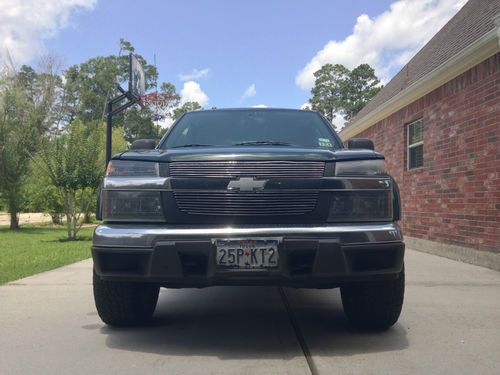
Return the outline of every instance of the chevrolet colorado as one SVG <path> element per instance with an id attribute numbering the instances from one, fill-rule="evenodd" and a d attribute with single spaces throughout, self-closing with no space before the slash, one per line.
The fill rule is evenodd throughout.
<path id="1" fill-rule="evenodd" d="M 181 288 L 220 285 L 270 285 L 311 288 L 339 288 L 346 317 L 358 327 L 385 329 L 397 322 L 402 306 L 404 290 L 404 246 L 402 232 L 397 223 L 400 217 L 400 199 L 396 182 L 384 171 L 384 156 L 373 150 L 373 143 L 366 139 L 352 139 L 346 149 L 329 122 L 316 111 L 250 108 L 246 109 L 205 110 L 186 113 L 174 123 L 158 145 L 148 140 L 135 141 L 131 150 L 115 155 L 108 165 L 100 196 L 100 214 L 104 223 L 95 229 L 92 250 L 94 265 L 94 295 L 98 313 L 106 324 L 119 326 L 139 324 L 150 319 L 155 309 L 160 287 Z"/>

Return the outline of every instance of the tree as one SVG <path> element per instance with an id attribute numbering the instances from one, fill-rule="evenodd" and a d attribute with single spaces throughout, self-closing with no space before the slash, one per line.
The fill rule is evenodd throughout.
<path id="1" fill-rule="evenodd" d="M 197 102 L 186 102 L 181 106 L 173 109 L 172 112 L 172 117 L 175 121 L 176 120 L 181 117 L 184 113 L 191 111 L 199 110 L 204 108 Z"/>
<path id="2" fill-rule="evenodd" d="M 344 110 L 346 119 L 348 120 L 354 117 L 382 88 L 373 68 L 367 64 L 361 64 L 350 72 L 350 78 L 348 87 L 347 98 Z"/>
<path id="3" fill-rule="evenodd" d="M 32 212 L 42 212 L 47 213 L 51 216 L 53 224 L 60 224 L 62 220 L 62 214 L 64 211 L 64 201 L 58 190 L 54 187 L 48 175 L 39 167 L 42 161 L 38 155 L 36 155 L 30 164 L 30 170 L 26 182 L 23 187 L 23 194 L 25 197 L 25 202 L 24 209 L 27 209 Z"/>
<path id="4" fill-rule="evenodd" d="M 120 95 L 116 85 L 128 82 L 128 52 L 136 52 L 131 43 L 121 38 L 120 43 L 120 54 L 94 57 L 77 65 L 73 65 L 65 71 L 66 85 L 66 94 L 68 109 L 66 119 L 68 123 L 77 117 L 87 124 L 94 124 L 103 120 L 108 99 Z M 123 127 L 125 131 L 125 138 L 129 143 L 139 138 L 160 138 L 160 131 L 153 121 L 158 115 L 163 116 L 166 109 L 176 106 L 179 100 L 179 96 L 175 91 L 175 86 L 168 82 L 164 82 L 160 87 L 159 93 L 164 99 L 160 105 L 153 102 L 146 103 L 143 108 L 133 107 L 113 117 L 114 127 Z M 149 63 L 142 56 L 135 54 L 145 71 L 146 79 L 146 91 L 155 87 L 158 77 L 157 68 Z"/>
<path id="5" fill-rule="evenodd" d="M 97 128 L 91 129 L 78 119 L 75 119 L 62 134 L 57 135 L 52 139 L 47 140 L 39 155 L 42 161 L 40 166 L 47 174 L 53 185 L 59 192 L 63 200 L 66 217 L 67 235 L 67 240 L 76 240 L 76 236 L 82 224 L 79 220 L 82 214 L 88 211 L 94 200 L 102 175 L 102 165 L 99 161 L 102 147 L 102 133 Z"/>
<path id="6" fill-rule="evenodd" d="M 5 201 L 10 215 L 10 229 L 19 229 L 18 214 L 22 208 L 24 199 L 22 186 L 29 171 L 30 157 L 38 150 L 41 137 L 50 127 L 54 121 L 57 93 L 62 83 L 61 78 L 54 72 L 55 62 L 48 59 L 45 63 L 44 71 L 38 72 L 27 66 L 23 66 L 17 71 L 10 70 L 0 78 L 0 193 Z"/>
<path id="7" fill-rule="evenodd" d="M 368 101 L 380 91 L 382 87 L 378 78 L 376 77 L 374 69 L 369 64 L 362 64 L 351 70 L 340 64 L 325 64 L 319 70 L 314 73 L 315 79 L 315 83 L 311 91 L 312 97 L 309 101 L 312 105 L 312 109 L 317 110 L 324 114 L 331 121 L 334 119 L 337 113 L 341 114 L 346 121 L 353 117 L 365 106 Z"/>
<path id="8" fill-rule="evenodd" d="M 125 114 L 124 135 L 126 140 L 130 143 L 137 139 L 146 138 L 159 139 L 163 136 L 165 129 L 158 125 L 155 125 L 153 121 L 161 121 L 168 117 L 172 117 L 172 112 L 178 105 L 180 101 L 180 96 L 176 91 L 176 86 L 169 82 L 164 82 L 161 86 L 159 92 L 153 92 L 145 95 L 143 102 L 144 105 L 142 109 L 133 108 Z"/>

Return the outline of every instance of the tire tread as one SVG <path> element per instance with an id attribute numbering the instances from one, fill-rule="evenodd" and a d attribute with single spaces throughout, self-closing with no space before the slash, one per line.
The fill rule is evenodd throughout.
<path id="1" fill-rule="evenodd" d="M 404 267 L 398 278 L 393 280 L 370 282 L 348 284 L 341 287 L 341 296 L 345 314 L 348 319 L 356 326 L 367 329 L 383 330 L 387 329 L 396 323 L 400 315 L 403 306 L 405 283 L 405 274 Z"/>
<path id="2" fill-rule="evenodd" d="M 159 292 L 159 287 L 153 284 L 109 281 L 101 279 L 94 271 L 93 276 L 93 289 L 95 302 L 98 314 L 104 323 L 113 326 L 130 326 L 142 324 L 146 322 L 152 317 L 157 303 Z"/>

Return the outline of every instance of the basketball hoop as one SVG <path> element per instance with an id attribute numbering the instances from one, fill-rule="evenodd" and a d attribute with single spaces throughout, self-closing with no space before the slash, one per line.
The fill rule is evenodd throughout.
<path id="1" fill-rule="evenodd" d="M 128 91 L 131 96 L 137 99 L 145 93 L 146 87 L 146 79 L 144 70 L 142 66 L 136 56 L 133 53 L 129 53 L 129 87 Z"/>
<path id="2" fill-rule="evenodd" d="M 171 102 L 176 102 L 178 99 L 176 95 L 175 94 L 161 93 L 153 92 L 151 93 L 145 94 L 138 97 L 138 101 L 141 103 L 146 104 L 162 107 L 164 107 L 170 103 Z"/>

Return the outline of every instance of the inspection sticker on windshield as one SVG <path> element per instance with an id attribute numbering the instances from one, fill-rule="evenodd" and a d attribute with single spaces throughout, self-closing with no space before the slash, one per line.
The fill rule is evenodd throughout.
<path id="1" fill-rule="evenodd" d="M 330 139 L 326 138 L 318 138 L 318 145 L 321 147 L 332 147 L 332 143 L 331 143 Z"/>

